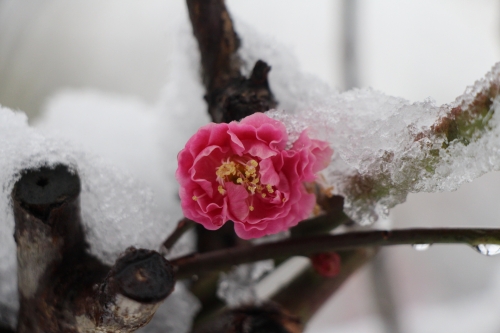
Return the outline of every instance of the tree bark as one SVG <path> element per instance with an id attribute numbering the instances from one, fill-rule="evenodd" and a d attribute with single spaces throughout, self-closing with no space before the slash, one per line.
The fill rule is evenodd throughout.
<path id="1" fill-rule="evenodd" d="M 17 245 L 18 271 L 18 286 L 20 302 L 17 331 L 21 333 L 54 332 L 93 332 L 98 331 L 131 332 L 148 323 L 160 303 L 172 291 L 174 283 L 173 268 L 162 256 L 153 251 L 129 249 L 119 258 L 111 269 L 87 252 L 88 245 L 85 240 L 84 230 L 81 222 L 79 193 L 81 185 L 78 175 L 62 165 L 25 171 L 15 185 L 12 194 L 15 223 L 14 235 Z"/>
<path id="2" fill-rule="evenodd" d="M 295 238 L 244 248 L 233 248 L 186 256 L 172 260 L 172 264 L 177 267 L 177 278 L 185 278 L 202 272 L 227 269 L 235 265 L 269 259 L 284 259 L 294 256 L 306 256 L 316 253 L 333 251 L 354 250 L 361 248 L 398 245 L 429 244 L 464 244 L 475 247 L 479 250 L 488 254 L 487 244 L 500 245 L 500 229 L 490 228 L 436 228 L 432 229 L 418 228 L 411 229 L 377 230 L 354 232 L 332 235 L 325 235 Z"/>
<path id="3" fill-rule="evenodd" d="M 269 87 L 267 76 L 271 68 L 265 62 L 260 60 L 256 62 L 249 78 L 245 78 L 241 73 L 241 60 L 237 53 L 240 43 L 238 36 L 234 29 L 233 23 L 223 0 L 186 0 L 194 35 L 197 39 L 201 57 L 202 73 L 202 80 L 206 90 L 205 99 L 208 105 L 208 111 L 213 121 L 217 123 L 239 120 L 256 112 L 264 112 L 276 107 L 277 103 Z"/>

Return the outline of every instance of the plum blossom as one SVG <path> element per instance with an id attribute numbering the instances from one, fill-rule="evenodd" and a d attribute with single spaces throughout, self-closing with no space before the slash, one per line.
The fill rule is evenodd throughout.
<path id="1" fill-rule="evenodd" d="M 333 151 L 326 142 L 309 138 L 306 130 L 302 132 L 290 149 L 286 149 L 288 138 L 284 124 L 261 113 L 256 113 L 238 122 L 218 124 L 211 123 L 200 128 L 196 134 L 189 139 L 185 147 L 178 155 L 178 168 L 175 175 L 180 185 L 181 205 L 185 216 L 211 230 L 217 229 L 230 220 L 234 222 L 235 231 L 238 236 L 244 239 L 256 238 L 286 230 L 309 217 L 316 203 L 315 195 L 307 192 L 303 182 L 314 182 L 317 173 L 329 164 Z"/>

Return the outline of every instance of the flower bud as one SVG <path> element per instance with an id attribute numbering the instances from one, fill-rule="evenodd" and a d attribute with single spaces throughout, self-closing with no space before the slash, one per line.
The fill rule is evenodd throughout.
<path id="1" fill-rule="evenodd" d="M 323 253 L 319 253 L 314 255 L 310 257 L 313 268 L 321 275 L 325 277 L 333 277 L 337 276 L 340 272 L 341 264 L 341 257 L 335 252 L 325 252 Z"/>

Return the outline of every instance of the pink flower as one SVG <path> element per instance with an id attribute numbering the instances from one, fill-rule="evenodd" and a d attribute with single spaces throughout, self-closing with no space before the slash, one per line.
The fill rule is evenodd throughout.
<path id="1" fill-rule="evenodd" d="M 329 163 L 333 152 L 326 142 L 312 139 L 304 131 L 294 143 L 291 149 L 285 150 L 288 138 L 284 124 L 261 113 L 257 113 L 237 122 L 218 124 L 213 123 L 202 127 L 187 143 L 185 147 L 178 155 L 178 166 L 176 177 L 180 184 L 181 206 L 186 217 L 201 224 L 209 230 L 216 230 L 229 220 L 235 222 L 235 231 L 238 236 L 245 239 L 256 238 L 286 230 L 309 217 L 315 205 L 315 196 L 306 192 L 303 182 L 311 182 L 315 180 L 315 173 L 325 168 Z"/>

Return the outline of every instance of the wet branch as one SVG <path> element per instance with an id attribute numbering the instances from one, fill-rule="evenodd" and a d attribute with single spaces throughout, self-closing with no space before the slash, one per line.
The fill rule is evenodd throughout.
<path id="1" fill-rule="evenodd" d="M 233 248 L 185 256 L 171 261 L 177 268 L 177 276 L 182 279 L 201 272 L 227 269 L 234 265 L 268 259 L 280 259 L 295 256 L 305 256 L 320 252 L 347 250 L 353 250 L 358 248 L 397 245 L 426 244 L 464 244 L 475 246 L 482 244 L 500 244 L 500 229 L 493 229 L 477 228 L 473 229 L 463 228 L 438 228 L 434 229 L 414 228 L 415 229 L 385 230 L 378 230 L 358 232 L 353 232 L 335 235 L 325 235 L 292 239 L 245 248 Z"/>

